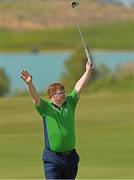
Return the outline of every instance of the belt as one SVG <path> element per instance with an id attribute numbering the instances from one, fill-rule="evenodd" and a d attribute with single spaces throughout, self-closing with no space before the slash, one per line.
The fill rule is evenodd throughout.
<path id="1" fill-rule="evenodd" d="M 72 151 L 60 152 L 56 152 L 46 149 L 46 151 L 54 153 L 58 155 L 68 156 L 69 155 L 77 151 L 75 150 L 77 149 L 70 150 Z"/>
<path id="2" fill-rule="evenodd" d="M 77 151 L 74 149 L 73 150 L 64 152 L 53 152 L 56 153 L 58 155 L 62 155 L 67 156 Z"/>

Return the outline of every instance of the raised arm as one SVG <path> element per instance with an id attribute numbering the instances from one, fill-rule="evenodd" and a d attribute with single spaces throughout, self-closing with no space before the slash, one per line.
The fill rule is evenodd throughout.
<path id="1" fill-rule="evenodd" d="M 93 65 L 91 63 L 87 62 L 86 66 L 86 70 L 84 74 L 83 75 L 76 84 L 75 87 L 76 92 L 77 92 L 78 97 L 79 97 L 81 92 L 83 89 L 87 84 L 90 78 L 94 68 L 93 69 Z"/>
<path id="2" fill-rule="evenodd" d="M 31 75 L 25 70 L 24 69 L 21 73 L 21 77 L 24 81 L 27 87 L 27 89 L 29 93 L 32 98 L 34 104 L 38 106 L 40 105 L 40 98 L 37 92 L 35 87 L 34 86 L 32 82 L 32 75 Z"/>

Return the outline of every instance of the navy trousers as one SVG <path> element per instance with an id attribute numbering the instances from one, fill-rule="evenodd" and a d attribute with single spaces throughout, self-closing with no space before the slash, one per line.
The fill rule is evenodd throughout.
<path id="1" fill-rule="evenodd" d="M 43 154 L 44 170 L 46 179 L 75 179 L 75 178 L 77 174 L 79 158 L 79 156 L 75 150 L 72 151 L 68 153 L 57 153 L 47 150 L 45 150 Z"/>

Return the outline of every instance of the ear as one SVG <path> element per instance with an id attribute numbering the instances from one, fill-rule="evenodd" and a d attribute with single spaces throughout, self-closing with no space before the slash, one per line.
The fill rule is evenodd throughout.
<path id="1" fill-rule="evenodd" d="M 50 100 L 53 101 L 55 100 L 55 95 L 53 95 Z"/>

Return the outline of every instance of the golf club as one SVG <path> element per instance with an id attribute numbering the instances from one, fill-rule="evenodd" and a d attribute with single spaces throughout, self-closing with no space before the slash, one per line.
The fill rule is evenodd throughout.
<path id="1" fill-rule="evenodd" d="M 83 37 L 83 35 L 78 21 L 76 7 L 80 5 L 79 4 L 77 0 L 73 1 L 72 0 L 71 6 L 72 4 L 73 13 L 75 22 L 77 26 L 77 28 L 78 30 L 83 44 L 86 55 L 89 62 L 90 63 L 92 64 L 92 56 L 89 50 L 88 49 Z"/>

